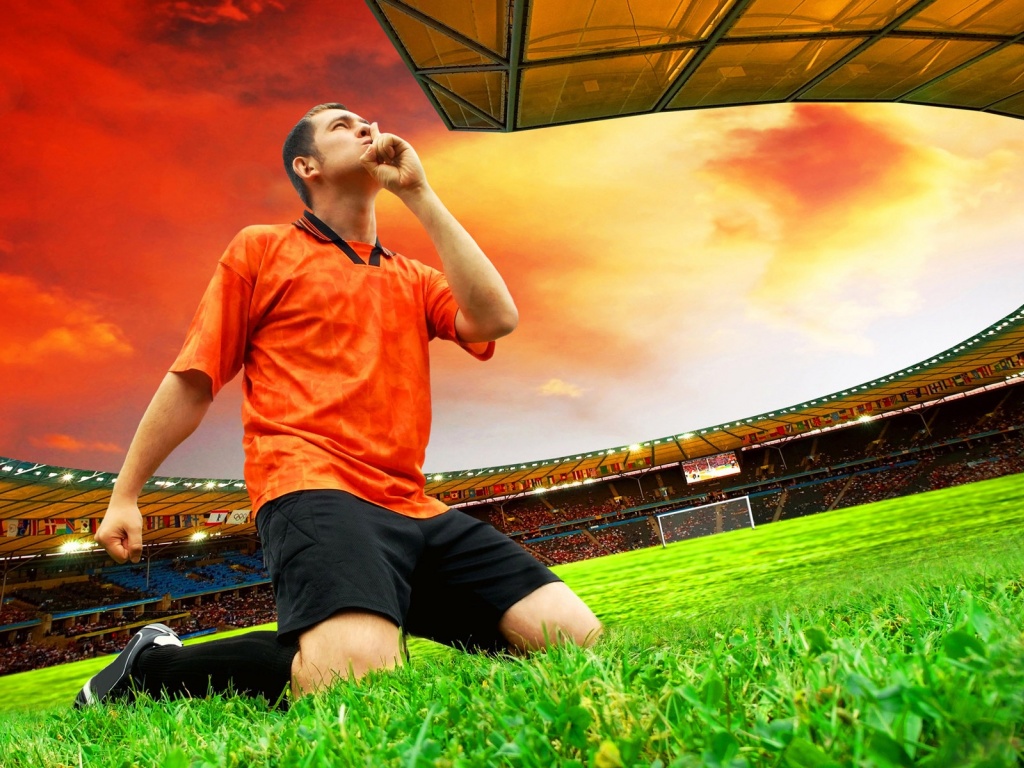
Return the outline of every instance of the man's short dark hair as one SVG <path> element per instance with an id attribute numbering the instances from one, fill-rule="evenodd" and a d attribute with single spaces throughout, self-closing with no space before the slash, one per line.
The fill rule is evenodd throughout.
<path id="1" fill-rule="evenodd" d="M 311 118 L 320 113 L 332 109 L 346 110 L 345 105 L 338 103 L 322 103 L 309 110 L 303 117 L 290 131 L 283 146 L 283 159 L 286 171 L 293 186 L 306 206 L 311 208 L 312 202 L 308 189 L 302 178 L 297 175 L 292 166 L 295 157 L 306 157 L 311 156 L 320 161 L 323 159 L 319 152 L 315 142 L 314 127 Z"/>

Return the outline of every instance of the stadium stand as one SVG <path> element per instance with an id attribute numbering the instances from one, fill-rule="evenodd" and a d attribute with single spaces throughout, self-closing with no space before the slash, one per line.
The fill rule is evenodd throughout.
<path id="1" fill-rule="evenodd" d="M 149 568 L 137 565 L 128 565 L 107 569 L 104 575 L 107 580 L 125 590 L 151 596 L 168 594 L 175 599 L 214 592 L 218 592 L 236 587 L 263 582 L 269 578 L 261 561 L 257 566 L 249 559 L 235 556 L 220 562 L 203 561 L 183 562 L 177 560 L 170 562 L 159 562 Z"/>
<path id="2" fill-rule="evenodd" d="M 659 467 L 573 487 L 465 507 L 465 511 L 502 530 L 545 563 L 557 564 L 660 545 L 655 514 L 748 495 L 755 526 L 1024 471 L 1024 386 L 1017 385 L 954 399 L 926 408 L 741 451 L 740 474 L 688 486 L 679 465 Z M 0 610 L 0 675 L 120 651 L 132 629 L 155 620 L 168 623 L 185 636 L 273 622 L 276 614 L 266 572 L 255 541 L 239 552 L 235 543 L 224 541 L 193 551 L 136 565 L 114 566 L 104 555 L 57 557 L 8 571 L 8 591 Z M 712 535 L 715 526 L 703 516 L 678 517 L 683 536 Z"/>

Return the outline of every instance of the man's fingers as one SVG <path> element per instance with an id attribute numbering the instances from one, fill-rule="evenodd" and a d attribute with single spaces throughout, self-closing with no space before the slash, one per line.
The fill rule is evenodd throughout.
<path id="1" fill-rule="evenodd" d="M 142 549 L 141 532 L 126 531 L 124 537 L 121 541 L 122 546 L 130 560 L 134 563 L 138 563 L 141 557 Z"/>
<path id="2" fill-rule="evenodd" d="M 129 552 L 120 542 L 116 542 L 108 548 L 108 552 L 114 560 L 120 564 L 123 564 L 127 562 L 129 558 Z"/>
<path id="3" fill-rule="evenodd" d="M 109 541 L 105 538 L 96 537 L 97 541 L 114 561 L 121 565 L 128 560 L 128 553 L 120 540 L 116 540 Z"/>
<path id="4" fill-rule="evenodd" d="M 93 539 L 103 547 L 116 562 L 122 564 L 130 560 L 134 563 L 139 562 L 142 550 L 141 541 L 141 534 L 133 535 L 129 532 L 122 529 L 109 535 L 99 530 Z"/>
<path id="5" fill-rule="evenodd" d="M 394 146 L 396 139 L 392 134 L 380 134 L 375 142 L 377 149 L 378 160 L 382 163 L 388 164 L 395 156 L 395 150 Z"/>

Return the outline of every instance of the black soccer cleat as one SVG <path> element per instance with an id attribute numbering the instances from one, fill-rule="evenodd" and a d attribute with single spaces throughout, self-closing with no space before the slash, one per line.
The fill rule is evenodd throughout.
<path id="1" fill-rule="evenodd" d="M 106 667 L 87 681 L 77 695 L 73 707 L 77 709 L 119 698 L 132 695 L 132 685 L 135 661 L 143 650 L 155 646 L 183 646 L 175 632 L 165 625 L 156 623 L 144 626 L 130 639 L 122 652 Z"/>

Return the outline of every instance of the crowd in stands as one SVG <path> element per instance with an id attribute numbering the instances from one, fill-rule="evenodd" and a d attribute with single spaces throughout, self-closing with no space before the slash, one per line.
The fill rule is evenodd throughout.
<path id="1" fill-rule="evenodd" d="M 45 613 L 55 613 L 78 610 L 82 607 L 113 605 L 145 599 L 145 593 L 134 590 L 115 589 L 112 584 L 101 581 L 98 577 L 93 576 L 87 581 L 66 582 L 58 587 L 44 589 L 37 587 L 28 587 L 12 591 L 11 596 L 29 604 L 37 606 L 39 611 Z"/>
<path id="2" fill-rule="evenodd" d="M 25 609 L 8 603 L 4 605 L 0 611 L 0 626 L 11 625 L 34 620 L 38 617 L 38 611 Z"/>
<path id="3" fill-rule="evenodd" d="M 659 543 L 659 538 L 647 517 L 635 522 L 605 527 L 595 531 L 594 536 L 605 548 L 608 553 L 622 552 L 655 546 Z"/>
<path id="4" fill-rule="evenodd" d="M 588 486 L 581 486 L 571 489 L 557 491 L 550 500 L 535 496 L 527 497 L 525 501 L 511 505 L 503 511 L 493 509 L 487 513 L 487 520 L 501 531 L 511 534 L 538 530 L 545 527 L 564 524 L 568 522 L 610 516 L 614 519 L 617 513 L 621 513 L 640 504 L 639 496 L 625 495 L 595 499 Z M 573 491 L 581 490 L 592 499 L 583 502 Z"/>
<path id="5" fill-rule="evenodd" d="M 0 675 L 33 670 L 64 663 L 120 652 L 125 647 L 125 637 L 123 633 L 110 634 L 82 638 L 61 644 L 33 643 L 27 639 L 0 646 Z M 164 617 L 162 613 L 151 613 L 140 616 L 133 616 L 127 623 L 162 621 Z"/>
<path id="6" fill-rule="evenodd" d="M 1008 454 L 972 460 L 964 463 L 948 464 L 938 467 L 930 473 L 930 481 L 932 489 L 944 488 L 1024 472 L 1024 446 L 1018 446 L 1017 450 Z"/>
<path id="7" fill-rule="evenodd" d="M 835 503 L 849 478 L 829 478 L 810 485 L 794 487 L 787 494 L 785 505 L 785 517 L 792 518 L 813 514 L 829 509 Z"/>
<path id="8" fill-rule="evenodd" d="M 716 517 L 713 508 L 700 510 L 692 514 L 681 513 L 662 518 L 662 529 L 666 542 L 672 542 L 709 535 L 716 533 Z"/>
<path id="9" fill-rule="evenodd" d="M 105 654 L 118 652 L 124 648 L 124 639 L 112 640 L 103 640 L 95 638 L 61 647 L 37 644 L 23 643 L 0 647 L 0 675 L 10 674 L 48 667 Z"/>
<path id="10" fill-rule="evenodd" d="M 912 479 L 920 475 L 926 466 L 930 466 L 932 459 L 930 458 L 925 461 L 879 471 L 859 473 L 850 478 L 849 483 L 837 505 L 838 508 L 850 507 L 896 497 L 901 495 Z"/>
<path id="11" fill-rule="evenodd" d="M 259 625 L 276 621 L 277 617 L 272 591 L 268 586 L 250 588 L 244 595 L 221 595 L 220 600 L 216 602 L 205 602 L 197 606 L 190 607 L 189 610 L 199 629 L 228 627 L 239 628 Z"/>
<path id="12" fill-rule="evenodd" d="M 81 635 L 119 627 L 136 623 L 141 619 L 135 613 L 130 614 L 126 614 L 120 617 L 111 616 L 99 622 L 91 623 L 76 623 L 60 630 L 47 632 L 46 636 L 53 636 L 76 637 Z"/>
<path id="13" fill-rule="evenodd" d="M 527 549 L 535 551 L 554 564 L 562 564 L 579 560 L 592 558 L 608 554 L 608 550 L 588 535 L 582 532 L 577 532 L 538 541 L 529 541 L 525 542 Z"/>

